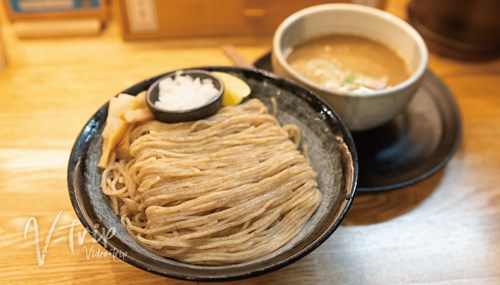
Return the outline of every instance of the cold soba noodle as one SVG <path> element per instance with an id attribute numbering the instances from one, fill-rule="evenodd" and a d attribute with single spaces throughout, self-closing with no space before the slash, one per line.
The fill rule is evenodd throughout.
<path id="1" fill-rule="evenodd" d="M 306 78 L 327 89 L 351 92 L 360 94 L 385 89 L 398 84 L 407 79 L 410 73 L 406 62 L 394 51 L 383 44 L 361 36 L 338 34 L 334 34 L 307 41 L 293 48 L 287 56 L 287 60 L 292 68 Z"/>
<path id="2" fill-rule="evenodd" d="M 131 158 L 113 161 L 102 173 L 102 190 L 109 196 L 114 210 L 130 234 L 143 244 L 159 255 L 194 264 L 227 264 L 243 262 L 261 257 L 274 251 L 295 237 L 320 203 L 321 194 L 317 186 L 316 175 L 304 156 L 297 149 L 300 131 L 295 125 L 280 126 L 275 117 L 269 114 L 265 106 L 258 99 L 252 99 L 240 105 L 222 108 L 217 114 L 204 120 L 171 124 L 166 124 L 152 120 L 135 125 L 131 130 L 129 140 Z"/>

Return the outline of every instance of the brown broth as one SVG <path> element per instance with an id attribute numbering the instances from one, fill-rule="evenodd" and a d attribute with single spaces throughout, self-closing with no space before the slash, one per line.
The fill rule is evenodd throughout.
<path id="1" fill-rule="evenodd" d="M 384 89 L 399 84 L 408 78 L 410 73 L 407 63 L 394 51 L 385 45 L 373 40 L 359 36 L 339 34 L 334 34 L 308 41 L 298 45 L 290 51 L 287 57 L 289 64 L 298 72 L 305 77 L 328 89 L 346 91 L 357 93 L 368 93 L 372 91 Z"/>

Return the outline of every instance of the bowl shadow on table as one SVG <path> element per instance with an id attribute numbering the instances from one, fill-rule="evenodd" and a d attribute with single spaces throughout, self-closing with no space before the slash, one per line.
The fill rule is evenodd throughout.
<path id="1" fill-rule="evenodd" d="M 112 284 L 119 284 L 124 285 L 128 284 L 155 285 L 161 284 L 170 285 L 189 285 L 198 284 L 197 282 L 181 280 L 170 278 L 165 277 L 145 271 L 141 269 L 135 267 L 117 258 L 111 262 L 111 272 L 113 276 L 105 279 L 109 279 L 113 281 Z"/>
<path id="2" fill-rule="evenodd" d="M 407 146 L 409 138 L 405 131 L 411 128 L 408 116 L 400 116 L 379 127 L 364 131 L 352 132 L 358 155 L 359 171 L 358 186 L 363 185 L 378 184 L 384 179 L 393 175 L 402 175 L 408 167 L 415 167 L 416 163 L 423 162 L 416 158 L 420 155 L 430 155 L 421 152 L 418 148 L 412 149 Z M 445 168 L 424 180 L 406 187 L 391 190 L 367 192 L 358 191 L 349 211 L 342 225 L 366 225 L 384 222 L 405 214 L 419 206 L 439 185 L 444 173 Z M 385 150 L 386 154 L 382 154 L 381 150 Z M 366 171 L 364 176 L 362 171 Z M 386 172 L 391 174 L 381 174 Z"/>
<path id="3" fill-rule="evenodd" d="M 446 169 L 442 169 L 430 177 L 418 183 L 399 189 L 387 191 L 369 193 L 357 193 L 352 205 L 346 217 L 343 222 L 342 226 L 359 225 L 367 225 L 385 222 L 407 213 L 415 209 L 435 191 L 438 187 Z"/>
<path id="4" fill-rule="evenodd" d="M 279 270 L 262 275 L 250 278 L 230 281 L 212 282 L 200 282 L 181 280 L 165 277 L 144 271 L 122 261 L 118 259 L 110 262 L 112 277 L 107 276 L 109 280 L 113 280 L 113 284 L 146 284 L 156 285 L 160 284 L 165 285 L 192 285 L 199 284 L 214 285 L 218 284 L 223 285 L 256 285 L 267 284 L 288 285 L 311 284 L 321 284 L 325 277 L 323 273 L 319 272 L 320 268 L 315 263 L 325 257 L 315 257 L 313 253 L 308 255 L 296 262 Z M 328 258 L 325 262 L 331 262 Z"/>

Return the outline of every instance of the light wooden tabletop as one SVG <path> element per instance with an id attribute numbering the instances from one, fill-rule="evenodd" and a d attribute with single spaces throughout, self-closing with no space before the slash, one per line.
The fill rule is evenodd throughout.
<path id="1" fill-rule="evenodd" d="M 0 284 L 186 284 L 190 283 L 161 277 L 145 272 L 109 255 L 103 248 L 93 242 L 78 221 L 69 201 L 66 182 L 68 157 L 75 138 L 88 118 L 113 95 L 140 80 L 176 68 L 206 65 L 231 65 L 220 49 L 221 44 L 230 43 L 250 62 L 270 49 L 270 38 L 202 39 L 138 42 L 122 42 L 117 24 L 113 21 L 100 36 L 63 39 L 18 40 L 1 12 L 0 26 L 8 59 L 8 66 L 0 72 Z M 462 145 L 447 167 L 423 182 L 403 189 L 377 194 L 359 194 L 342 226 L 327 241 L 311 254 L 284 269 L 256 278 L 233 283 L 242 284 L 500 284 L 500 61 L 469 63 L 442 58 L 431 53 L 429 66 L 451 89 L 462 112 L 464 131 Z M 389 1 L 387 10 L 401 17 L 406 18 L 406 1 Z"/>

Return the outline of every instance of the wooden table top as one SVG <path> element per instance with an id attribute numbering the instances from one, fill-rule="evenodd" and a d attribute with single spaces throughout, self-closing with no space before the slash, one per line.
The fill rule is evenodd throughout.
<path id="1" fill-rule="evenodd" d="M 69 201 L 66 182 L 68 157 L 75 138 L 88 118 L 113 95 L 140 80 L 176 68 L 206 65 L 231 65 L 230 60 L 220 51 L 220 45 L 230 43 L 251 62 L 270 49 L 271 38 L 203 39 L 126 42 L 121 40 L 119 29 L 113 20 L 100 36 L 63 39 L 18 40 L 5 18 L 4 12 L 0 10 L 0 26 L 8 59 L 8 66 L 0 70 L 0 203 L 0 284 L 27 284 L 185 284 L 189 283 L 147 273 L 111 256 L 90 238 L 78 221 Z M 452 90 L 462 113 L 464 128 L 463 140 L 460 148 L 446 168 L 424 181 L 404 189 L 374 194 L 358 194 L 344 223 L 324 244 L 303 259 L 281 270 L 256 278 L 234 282 L 242 284 L 500 284 L 500 85 L 500 61 L 469 63 L 439 57 L 431 53 L 429 66 Z M 406 1 L 389 1 L 387 10 L 405 19 Z M 53 233 L 46 243 L 48 232 Z"/>

